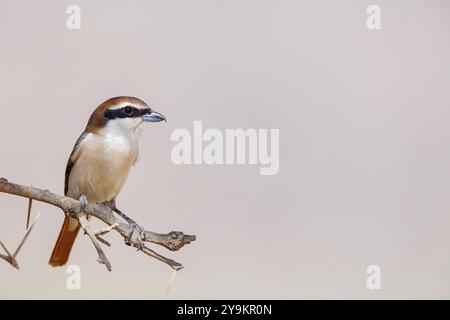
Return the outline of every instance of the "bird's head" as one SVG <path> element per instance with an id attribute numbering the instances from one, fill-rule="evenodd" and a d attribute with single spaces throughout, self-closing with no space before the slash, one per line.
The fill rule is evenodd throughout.
<path id="1" fill-rule="evenodd" d="M 161 114 L 153 110 L 143 101 L 134 97 L 123 96 L 119 97 L 115 97 L 107 100 L 97 107 L 90 117 L 86 130 L 88 132 L 98 132 L 105 129 L 111 129 L 126 132 L 136 132 L 144 122 L 155 122 L 166 121 L 166 118 Z"/>

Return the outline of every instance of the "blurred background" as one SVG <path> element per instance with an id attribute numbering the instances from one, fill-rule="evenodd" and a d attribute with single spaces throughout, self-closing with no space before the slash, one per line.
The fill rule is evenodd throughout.
<path id="1" fill-rule="evenodd" d="M 169 118 L 167 123 L 146 126 L 141 142 L 140 158 L 118 199 L 119 207 L 152 231 L 180 230 L 197 235 L 197 241 L 174 253 L 152 245 L 159 252 L 185 264 L 170 290 L 166 292 L 173 271 L 166 265 L 123 245 L 123 239 L 114 232 L 106 236 L 113 247 L 104 249 L 114 268 L 110 274 L 99 262 L 88 237 L 78 237 L 69 263 L 81 267 L 81 290 L 66 289 L 66 268 L 50 268 L 47 263 L 64 216 L 54 207 L 34 202 L 33 212 L 43 214 L 19 255 L 20 272 L 0 259 L 0 298 L 60 298 L 65 299 L 98 298 L 150 299 L 243 298 L 291 299 L 330 298 L 450 298 L 450 18 L 450 2 L 445 0 L 350 1 L 171 0 L 143 1 L 43 1 L 0 0 L 0 175 L 11 181 L 63 193 L 64 174 L 67 158 L 94 108 L 105 99 L 122 94 L 139 97 Z M 255 165 L 174 165 L 170 159 L 172 131 L 180 127 L 193 131 L 193 120 L 202 120 L 204 128 L 280 128 L 280 170 L 276 176 L 261 176 Z M 14 251 L 25 231 L 27 200 L 0 193 L 0 240 Z M 371 31 L 366 27 L 367 7 L 373 3 L 381 8 L 381 30 Z M 381 290 L 366 289 L 366 267 L 377 264 L 381 269 Z M 78 5 L 81 10 L 81 30 L 68 30 L 66 25 L 68 5 Z"/>

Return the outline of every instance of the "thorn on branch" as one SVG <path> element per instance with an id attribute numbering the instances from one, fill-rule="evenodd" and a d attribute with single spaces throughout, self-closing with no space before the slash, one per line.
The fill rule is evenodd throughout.
<path id="1" fill-rule="evenodd" d="M 169 293 L 174 283 L 176 276 L 178 272 L 179 271 L 174 269 L 172 275 L 171 279 L 170 279 L 166 293 L 166 294 L 170 294 Z"/>
<path id="2" fill-rule="evenodd" d="M 31 216 L 32 204 L 32 198 L 29 198 L 28 205 L 27 220 L 26 225 L 26 229 L 28 229 Z"/>
<path id="3" fill-rule="evenodd" d="M 14 256 L 10 253 L 4 244 L 0 241 L 0 245 L 6 253 L 7 255 L 0 254 L 0 258 L 6 261 L 19 271 L 19 266 L 17 261 Z"/>
<path id="4" fill-rule="evenodd" d="M 17 256 L 24 244 L 29 235 L 34 227 L 35 223 L 36 223 L 40 216 L 40 214 L 38 214 L 36 218 L 29 228 L 27 230 L 19 245 L 13 254 L 10 253 L 4 244 L 0 241 L 0 244 L 3 248 L 7 255 L 0 254 L 0 258 L 6 261 L 12 265 L 14 267 L 19 270 L 19 265 L 16 259 Z"/>

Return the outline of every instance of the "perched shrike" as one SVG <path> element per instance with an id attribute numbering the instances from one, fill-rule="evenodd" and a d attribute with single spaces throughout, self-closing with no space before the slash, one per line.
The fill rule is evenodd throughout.
<path id="1" fill-rule="evenodd" d="M 158 122 L 166 119 L 163 115 L 153 110 L 138 98 L 122 96 L 109 99 L 96 108 L 89 120 L 85 130 L 78 139 L 68 160 L 65 173 L 65 195 L 78 200 L 83 194 L 90 205 L 105 202 L 114 203 L 116 197 L 126 181 L 130 169 L 136 162 L 138 155 L 138 146 L 141 129 L 141 125 L 145 122 Z M 49 262 L 53 266 L 62 266 L 66 263 L 80 227 L 77 220 L 66 216 Z"/>

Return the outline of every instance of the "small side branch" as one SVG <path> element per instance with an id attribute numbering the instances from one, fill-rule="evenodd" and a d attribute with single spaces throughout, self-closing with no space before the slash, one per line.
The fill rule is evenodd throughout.
<path id="1" fill-rule="evenodd" d="M 103 235 L 113 230 L 120 225 L 117 223 L 115 223 L 112 225 L 96 231 L 95 230 L 94 234 L 98 241 L 99 241 L 109 247 L 112 245 L 106 240 L 101 237 Z"/>
<path id="2" fill-rule="evenodd" d="M 98 230 L 94 232 L 94 235 L 99 236 L 103 235 L 107 233 L 108 233 L 113 230 L 120 225 L 117 222 L 112 225 Z"/>
<path id="3" fill-rule="evenodd" d="M 103 251 L 96 236 L 90 227 L 87 219 L 85 215 L 81 213 L 78 217 L 78 220 L 82 228 L 89 237 L 91 240 L 98 254 L 98 262 L 105 265 L 108 271 L 111 271 L 112 269 L 111 265 L 109 261 Z"/>

